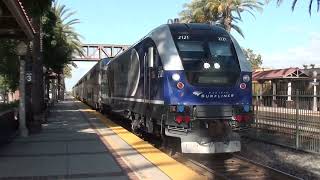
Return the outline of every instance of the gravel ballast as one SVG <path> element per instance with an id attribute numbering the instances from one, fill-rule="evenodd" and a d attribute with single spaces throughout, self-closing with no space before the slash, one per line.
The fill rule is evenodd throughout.
<path id="1" fill-rule="evenodd" d="M 239 155 L 264 165 L 266 165 L 304 179 L 320 179 L 320 154 L 318 154 L 303 152 L 277 145 L 275 145 L 247 138 L 242 138 L 242 149 Z"/>

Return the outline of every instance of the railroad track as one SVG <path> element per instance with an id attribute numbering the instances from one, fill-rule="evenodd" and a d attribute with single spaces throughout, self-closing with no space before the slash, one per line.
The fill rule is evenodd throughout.
<path id="1" fill-rule="evenodd" d="M 178 153 L 172 157 L 176 158 L 175 159 L 183 163 L 199 173 L 204 175 L 210 179 L 228 179 L 232 180 L 247 179 L 273 179 L 277 180 L 296 179 L 302 179 L 273 168 L 263 165 L 236 154 L 227 154 L 205 155 L 183 155 Z"/>
<path id="2" fill-rule="evenodd" d="M 236 154 L 218 154 L 210 155 L 202 154 L 204 155 L 194 154 L 183 154 L 178 152 L 173 155 L 172 156 L 171 151 L 160 146 L 159 139 L 150 137 L 144 137 L 142 138 L 152 144 L 178 161 L 182 163 L 191 168 L 197 172 L 204 175 L 209 179 L 231 179 L 229 180 L 237 179 L 235 180 L 242 179 L 273 179 L 277 180 L 296 179 L 302 179 L 273 168 L 258 163 Z M 116 116 L 109 116 L 109 118 L 117 120 L 115 122 L 130 131 L 131 131 L 131 127 L 128 121 L 124 121 L 122 117 Z"/>

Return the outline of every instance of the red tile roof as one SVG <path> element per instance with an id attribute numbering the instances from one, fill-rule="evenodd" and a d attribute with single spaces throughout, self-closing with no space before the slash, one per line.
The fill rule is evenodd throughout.
<path id="1" fill-rule="evenodd" d="M 7 38 L 28 39 L 30 40 L 34 38 L 35 31 L 29 18 L 27 15 L 26 11 L 23 6 L 23 3 L 19 0 L 1 0 L 0 2 L 0 6 L 4 9 L 4 13 L 1 17 L 0 15 L 1 27 L 0 36 L 3 36 Z"/>
<path id="2" fill-rule="evenodd" d="M 22 2 L 20 1 L 22 0 L 17 0 L 18 3 L 21 9 L 24 14 L 27 21 L 30 26 L 31 30 L 32 28 L 33 33 L 35 33 L 35 31 L 34 27 L 33 27 L 30 19 L 27 14 Z"/>
<path id="3" fill-rule="evenodd" d="M 298 68 L 287 68 L 285 69 L 278 69 L 274 70 L 260 71 L 253 72 L 252 79 L 253 77 L 253 81 L 266 80 L 279 79 L 298 78 L 305 78 L 309 76 L 303 72 L 304 71 Z M 300 76 L 289 76 L 297 72 L 298 72 L 304 76 L 298 77 Z"/>

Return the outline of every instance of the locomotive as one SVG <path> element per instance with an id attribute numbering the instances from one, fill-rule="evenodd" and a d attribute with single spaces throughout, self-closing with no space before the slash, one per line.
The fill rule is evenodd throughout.
<path id="1" fill-rule="evenodd" d="M 252 73 L 250 65 L 237 41 L 227 32 L 217 25 L 192 23 L 187 24 L 181 23 L 163 24 L 156 28 L 131 47 L 113 59 L 102 59 L 84 76 L 77 83 L 73 88 L 73 95 L 93 107 L 105 112 L 113 111 L 127 115 L 131 121 L 132 130 L 154 134 L 166 139 L 177 139 L 182 153 L 228 153 L 240 151 L 241 147 L 240 138 L 237 131 L 249 127 L 252 120 L 252 89 L 251 81 Z"/>

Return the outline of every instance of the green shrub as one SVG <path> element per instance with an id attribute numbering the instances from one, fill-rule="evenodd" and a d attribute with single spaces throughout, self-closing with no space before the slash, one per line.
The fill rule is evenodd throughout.
<path id="1" fill-rule="evenodd" d="M 2 112 L 10 109 L 17 108 L 18 108 L 19 104 L 19 101 L 15 101 L 7 104 L 1 103 L 0 104 L 0 112 Z"/>

